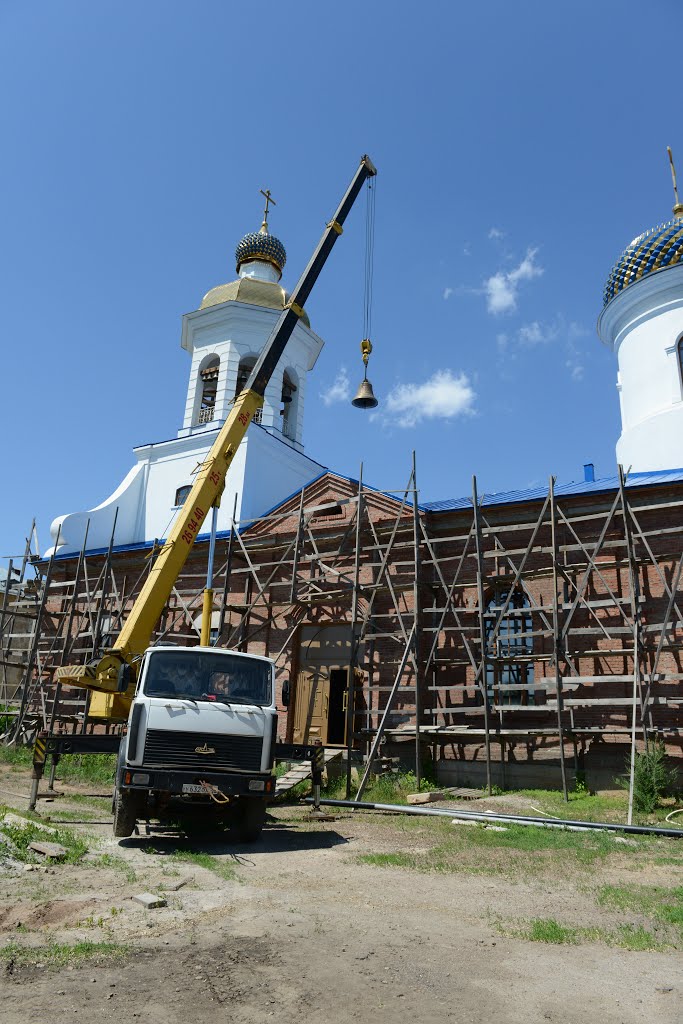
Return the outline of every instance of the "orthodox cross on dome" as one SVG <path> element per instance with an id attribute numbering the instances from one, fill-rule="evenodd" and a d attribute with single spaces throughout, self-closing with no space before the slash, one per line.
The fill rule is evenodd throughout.
<path id="1" fill-rule="evenodd" d="M 268 234 L 268 224 L 267 222 L 270 204 L 277 205 L 275 200 L 271 197 L 271 193 L 270 189 L 265 189 L 267 190 L 260 189 L 260 193 L 264 196 L 266 201 L 265 205 L 263 221 L 260 230 L 261 233 Z"/>
<path id="2" fill-rule="evenodd" d="M 683 205 L 680 201 L 677 188 L 677 184 L 675 168 L 671 148 L 667 146 L 667 151 L 670 164 L 675 200 L 675 204 L 673 208 L 673 212 L 675 217 L 683 218 Z"/>

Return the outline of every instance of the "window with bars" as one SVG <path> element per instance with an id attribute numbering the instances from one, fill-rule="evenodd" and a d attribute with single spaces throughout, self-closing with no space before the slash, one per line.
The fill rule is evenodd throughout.
<path id="1" fill-rule="evenodd" d="M 485 614 L 485 631 L 487 652 L 486 681 L 489 700 L 498 705 L 534 704 L 534 668 L 532 659 L 534 646 L 532 619 L 528 597 L 520 588 L 514 591 L 508 603 L 509 590 L 502 586 L 495 588 L 488 601 Z M 504 609 L 504 614 L 496 631 L 496 626 Z"/>

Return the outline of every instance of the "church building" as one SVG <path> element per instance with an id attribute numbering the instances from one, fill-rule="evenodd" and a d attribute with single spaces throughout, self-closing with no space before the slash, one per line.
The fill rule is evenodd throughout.
<path id="1" fill-rule="evenodd" d="M 682 756 L 683 727 L 683 207 L 677 199 L 673 218 L 639 235 L 620 255 L 606 281 L 598 337 L 615 352 L 622 427 L 616 454 L 622 471 L 597 480 L 590 465 L 579 482 L 493 494 L 417 503 L 409 484 L 404 495 L 383 493 L 322 466 L 305 455 L 303 438 L 307 385 L 323 343 L 303 315 L 267 390 L 261 416 L 250 427 L 229 472 L 220 508 L 211 643 L 269 656 L 277 662 L 281 738 L 299 742 L 316 738 L 353 756 L 379 750 L 415 764 L 430 758 L 440 778 L 451 784 L 566 785 L 583 772 L 591 785 L 606 785 L 622 771 L 629 744 L 661 740 L 673 756 Z M 286 259 L 284 245 L 268 231 L 267 212 L 259 232 L 246 235 L 236 247 L 236 280 L 209 290 L 196 310 L 183 316 L 181 342 L 190 362 L 186 405 L 177 438 L 153 441 L 135 450 L 136 464 L 112 495 L 95 508 L 61 515 L 52 525 L 53 546 L 41 564 L 50 577 L 51 626 L 44 626 L 30 679 L 47 694 L 56 665 L 89 658 L 110 643 L 140 589 L 157 545 L 164 538 L 205 455 L 288 298 L 280 282 Z M 198 644 L 209 538 L 199 536 L 160 622 L 155 638 L 184 644 Z M 42 712 L 66 729 L 83 727 L 84 706 L 70 706 L 64 693 Z"/>

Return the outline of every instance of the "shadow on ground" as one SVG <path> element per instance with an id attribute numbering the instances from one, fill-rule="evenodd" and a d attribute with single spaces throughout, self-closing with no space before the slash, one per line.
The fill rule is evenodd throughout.
<path id="1" fill-rule="evenodd" d="M 277 853 L 324 850 L 344 844 L 348 841 L 336 831 L 307 827 L 305 831 L 278 821 L 267 824 L 258 840 L 247 843 L 236 842 L 227 831 L 217 831 L 187 832 L 180 828 L 152 824 L 147 827 L 139 825 L 140 835 L 120 841 L 119 845 L 126 849 L 142 849 L 153 847 L 155 853 L 162 856 L 182 852 L 205 853 L 214 856 L 228 856 L 235 860 Z"/>

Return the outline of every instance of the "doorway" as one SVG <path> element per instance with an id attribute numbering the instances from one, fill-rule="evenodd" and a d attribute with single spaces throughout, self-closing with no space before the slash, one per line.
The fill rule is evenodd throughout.
<path id="1" fill-rule="evenodd" d="M 348 668 L 330 668 L 329 683 L 329 696 L 327 730 L 327 744 L 332 745 L 345 745 L 347 733 L 348 679 Z"/>
<path id="2" fill-rule="evenodd" d="M 308 743 L 318 740 L 326 746 L 345 746 L 347 742 L 347 716 L 350 664 L 352 649 L 352 632 L 350 624 L 341 625 L 304 626 L 300 632 L 299 667 L 294 698 L 292 738 L 293 743 Z M 357 709 L 362 702 L 362 673 L 356 670 L 354 685 Z"/>

